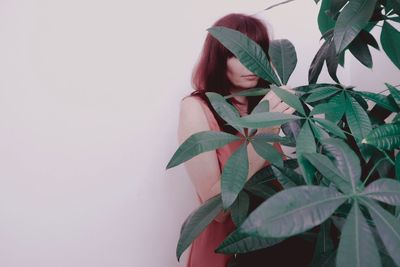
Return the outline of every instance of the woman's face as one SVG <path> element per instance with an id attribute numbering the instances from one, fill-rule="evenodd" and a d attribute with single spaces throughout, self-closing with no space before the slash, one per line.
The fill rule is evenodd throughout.
<path id="1" fill-rule="evenodd" d="M 238 90 L 251 88 L 256 86 L 260 78 L 250 71 L 243 65 L 240 62 L 236 57 L 232 57 L 227 59 L 227 72 L 226 74 L 229 80 L 233 85 L 236 88 L 232 88 L 232 90 L 236 91 Z"/>

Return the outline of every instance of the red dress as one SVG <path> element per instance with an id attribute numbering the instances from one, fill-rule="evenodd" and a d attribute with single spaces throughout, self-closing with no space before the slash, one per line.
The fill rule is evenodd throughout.
<path id="1" fill-rule="evenodd" d="M 214 251 L 222 242 L 235 228 L 230 216 L 223 222 L 212 221 L 207 227 L 192 243 L 188 260 L 187 267 L 226 267 L 229 261 L 232 256 L 216 253 Z M 220 168 L 222 170 L 226 162 L 233 152 L 238 149 L 242 142 L 242 140 L 238 140 L 216 150 L 217 155 Z M 213 131 L 221 131 L 221 130 L 213 114 L 210 110 L 205 102 L 200 97 L 196 97 L 201 103 L 209 124 L 210 129 Z M 281 151 L 279 144 L 273 145 Z M 268 162 L 264 165 L 267 166 Z"/>

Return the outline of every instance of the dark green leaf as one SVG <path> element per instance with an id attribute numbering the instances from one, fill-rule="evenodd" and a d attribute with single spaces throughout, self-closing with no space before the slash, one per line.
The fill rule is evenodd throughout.
<path id="1" fill-rule="evenodd" d="M 195 133 L 182 143 L 173 156 L 167 165 L 167 169 L 171 168 L 180 164 L 192 158 L 197 155 L 207 151 L 211 151 L 223 146 L 234 141 L 240 140 L 240 138 L 234 135 L 227 133 L 223 132 L 203 131 L 204 132 Z"/>
<path id="2" fill-rule="evenodd" d="M 252 72 L 263 79 L 278 85 L 282 85 L 271 67 L 266 54 L 265 53 L 269 51 L 264 51 L 261 46 L 241 32 L 224 27 L 217 26 L 208 29 L 209 33 L 220 42 L 230 51 L 234 54 L 245 67 Z"/>
<path id="3" fill-rule="evenodd" d="M 353 40 L 357 35 L 367 24 L 372 15 L 375 8 L 376 0 L 352 0 L 344 7 L 337 20 L 334 31 L 334 40 L 336 47 L 337 54 L 338 53 L 342 52 Z"/>
<path id="4" fill-rule="evenodd" d="M 327 154 L 333 161 L 334 164 L 338 169 L 342 175 L 340 176 L 348 180 L 351 184 L 354 192 L 356 191 L 359 180 L 361 176 L 361 167 L 359 159 L 355 153 L 343 140 L 335 138 L 330 138 L 323 141 L 323 147 Z"/>
<path id="5" fill-rule="evenodd" d="M 238 117 L 234 123 L 233 121 L 233 124 L 244 127 L 251 128 L 266 128 L 280 125 L 295 119 L 300 119 L 300 117 L 294 115 L 282 113 L 280 112 L 259 112 L 261 113 L 252 114 L 239 118 Z"/>
<path id="6" fill-rule="evenodd" d="M 237 109 L 226 101 L 223 96 L 213 92 L 207 92 L 206 95 L 215 111 L 217 112 L 220 117 L 230 124 L 236 119 L 241 116 L 240 115 Z M 240 127 L 236 126 L 232 126 L 236 129 L 243 134 L 244 134 L 244 129 Z"/>
<path id="7" fill-rule="evenodd" d="M 289 40 L 285 39 L 280 39 L 278 40 L 271 40 L 269 48 L 269 54 L 271 58 L 271 61 L 275 68 L 283 84 L 286 84 L 295 68 L 297 61 L 297 57 L 294 45 Z"/>
<path id="8" fill-rule="evenodd" d="M 325 60 L 326 59 L 330 44 L 330 40 L 326 40 L 320 48 L 314 58 L 310 66 L 308 76 L 308 80 L 310 84 L 315 84 L 317 81 Z"/>
<path id="9" fill-rule="evenodd" d="M 331 0 L 322 0 L 321 5 L 318 16 L 318 23 L 319 29 L 322 35 L 323 34 L 327 32 L 327 31 L 331 29 L 335 26 L 335 22 L 331 17 L 327 15 L 328 10 L 329 11 L 331 4 Z"/>
<path id="10" fill-rule="evenodd" d="M 398 106 L 399 108 L 400 106 L 400 90 L 393 86 L 387 83 L 385 83 L 385 84 L 390 91 L 390 93 L 394 100 Z"/>
<path id="11" fill-rule="evenodd" d="M 312 93 L 306 98 L 305 102 L 309 103 L 321 100 L 329 97 L 340 91 L 336 88 L 332 87 L 326 87 L 324 88 L 317 88 L 321 90 L 319 90 Z"/>
<path id="12" fill-rule="evenodd" d="M 326 63 L 329 75 L 335 82 L 340 83 L 338 78 L 336 74 L 338 65 L 338 57 L 336 53 L 335 44 L 333 40 L 333 38 L 330 42 L 328 50 L 326 54 Z"/>
<path id="13" fill-rule="evenodd" d="M 342 118 L 346 108 L 346 101 L 344 95 L 344 93 L 341 93 L 334 96 L 327 102 L 335 108 L 325 113 L 325 118 L 335 123 L 338 123 Z"/>
<path id="14" fill-rule="evenodd" d="M 354 98 L 347 94 L 346 101 L 346 116 L 349 127 L 353 135 L 357 142 L 359 142 L 368 135 L 372 128 L 370 120 L 366 112 Z"/>
<path id="15" fill-rule="evenodd" d="M 281 185 L 286 189 L 300 185 L 304 185 L 304 180 L 302 176 L 294 170 L 289 168 L 280 168 L 272 166 L 272 168 Z"/>
<path id="16" fill-rule="evenodd" d="M 399 111 L 399 107 L 398 107 L 393 99 L 381 94 L 374 93 L 370 92 L 366 92 L 358 91 L 357 93 L 366 98 L 373 101 L 378 105 L 388 110 L 393 112 L 397 112 Z"/>
<path id="17" fill-rule="evenodd" d="M 259 139 L 254 139 L 250 142 L 257 153 L 259 155 L 266 160 L 273 164 L 277 166 L 283 167 L 283 162 L 282 155 L 277 151 L 275 147 L 268 143 Z"/>
<path id="18" fill-rule="evenodd" d="M 349 0 L 331 0 L 330 13 L 331 11 L 332 15 L 336 15 L 343 7 Z"/>
<path id="19" fill-rule="evenodd" d="M 285 240 L 281 238 L 263 238 L 251 236 L 241 233 L 239 231 L 235 231 L 230 234 L 216 250 L 216 252 L 221 253 L 233 254 L 238 253 L 245 253 L 272 246 Z"/>
<path id="20" fill-rule="evenodd" d="M 324 222 L 324 223 L 320 225 L 320 230 L 317 237 L 317 241 L 315 247 L 313 259 L 312 263 L 317 263 L 323 256 L 328 254 L 333 251 L 335 247 L 334 246 L 331 236 L 330 232 L 331 226 L 331 220 L 329 219 Z"/>
<path id="21" fill-rule="evenodd" d="M 323 127 L 329 132 L 342 138 L 346 138 L 345 134 L 344 133 L 341 129 L 340 127 L 339 127 L 335 124 L 330 121 L 322 119 L 317 118 L 313 118 L 314 121 L 318 123 Z"/>
<path id="22" fill-rule="evenodd" d="M 400 180 L 400 154 L 399 152 L 396 156 L 395 161 L 395 166 L 396 178 L 399 182 Z"/>
<path id="23" fill-rule="evenodd" d="M 338 169 L 329 159 L 329 158 L 324 155 L 315 153 L 307 153 L 303 155 L 319 172 L 331 182 L 337 186 L 342 192 L 347 193 L 351 192 L 351 190 L 350 183 L 344 178 L 342 173 Z"/>
<path id="24" fill-rule="evenodd" d="M 383 26 L 380 38 L 383 49 L 389 58 L 393 63 L 395 65 L 400 69 L 400 46 L 398 45 L 400 42 L 400 32 L 397 30 L 391 25 L 386 21 L 385 21 L 383 25 Z"/>
<path id="25" fill-rule="evenodd" d="M 180 236 L 177 247 L 176 251 L 176 255 L 178 260 L 182 254 L 189 246 L 213 220 L 222 210 L 222 206 L 221 199 L 220 195 L 217 196 L 206 201 L 203 205 L 193 212 L 191 213 L 182 226 Z"/>
<path id="26" fill-rule="evenodd" d="M 389 254 L 398 266 L 400 264 L 400 255 L 399 251 L 400 245 L 400 224 L 398 219 L 382 208 L 377 204 L 373 201 L 363 198 L 362 203 L 367 206 L 369 211 L 378 231 L 380 237 L 383 242 L 386 249 Z"/>
<path id="27" fill-rule="evenodd" d="M 227 161 L 223 169 L 221 177 L 221 181 L 222 201 L 224 209 L 229 208 L 233 203 L 242 189 L 246 181 L 248 174 L 248 169 L 249 167 L 247 149 L 247 143 L 245 142 L 235 151 Z"/>
<path id="28" fill-rule="evenodd" d="M 233 98 L 231 97 L 238 96 L 263 96 L 267 94 L 270 90 L 269 88 L 252 88 L 250 89 L 245 90 L 223 97 L 226 99 Z"/>
<path id="29" fill-rule="evenodd" d="M 340 241 L 337 254 L 337 266 L 351 266 L 374 267 L 381 266 L 381 264 L 377 246 L 369 226 L 366 221 L 361 212 L 357 201 L 355 201 L 351 210 L 343 227 Z"/>
<path id="30" fill-rule="evenodd" d="M 299 186 L 282 191 L 276 194 L 263 203 L 251 213 L 244 223 L 240 226 L 240 232 L 263 237 L 275 237 L 273 238 L 288 237 L 306 231 L 326 220 L 348 197 L 332 189 L 318 186 Z"/>
<path id="31" fill-rule="evenodd" d="M 350 52 L 365 66 L 369 68 L 372 68 L 373 64 L 372 58 L 367 43 L 363 41 L 360 34 L 350 43 L 349 48 Z"/>
<path id="32" fill-rule="evenodd" d="M 368 185 L 362 193 L 365 196 L 388 204 L 395 205 L 400 205 L 400 182 L 393 179 L 387 178 L 381 178 Z"/>
<path id="33" fill-rule="evenodd" d="M 400 147 L 400 126 L 399 122 L 394 124 L 385 124 L 378 127 L 372 130 L 362 141 L 362 143 L 372 145 L 381 149 L 387 150 L 391 150 L 396 149 Z"/>
<path id="34" fill-rule="evenodd" d="M 288 91 L 275 86 L 272 86 L 272 91 L 287 104 L 292 107 L 297 111 L 303 115 L 306 115 L 306 113 L 300 100 L 297 96 L 289 92 Z"/>
<path id="35" fill-rule="evenodd" d="M 312 132 L 308 121 L 305 121 L 298 136 L 297 135 L 296 144 L 296 151 L 297 155 L 299 155 L 303 153 L 312 153 L 316 151 L 316 146 L 314 136 Z"/>
<path id="36" fill-rule="evenodd" d="M 250 200 L 248 195 L 245 191 L 241 191 L 238 196 L 231 208 L 231 216 L 232 220 L 236 226 L 238 226 L 246 219 L 250 204 Z"/>

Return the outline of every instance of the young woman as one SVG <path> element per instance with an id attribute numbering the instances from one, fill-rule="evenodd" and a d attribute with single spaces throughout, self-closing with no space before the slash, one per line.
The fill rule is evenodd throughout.
<path id="1" fill-rule="evenodd" d="M 181 143 L 194 133 L 202 131 L 222 131 L 237 134 L 236 130 L 231 127 L 227 127 L 225 122 L 214 111 L 205 94 L 207 92 L 216 92 L 222 95 L 226 95 L 255 87 L 267 87 L 268 83 L 255 75 L 240 63 L 236 57 L 208 33 L 205 41 L 200 59 L 193 72 L 192 81 L 195 91 L 181 101 L 178 135 L 179 142 Z M 185 163 L 186 170 L 195 187 L 199 201 L 202 203 L 221 192 L 220 183 L 221 172 L 228 158 L 240 146 L 240 141 L 225 146 L 217 150 L 200 154 Z M 225 267 L 231 259 L 229 255 L 218 254 L 213 252 L 235 227 L 228 213 L 221 213 L 192 244 L 187 265 L 189 267 Z M 269 37 L 265 25 L 259 20 L 253 17 L 241 14 L 230 14 L 218 20 L 213 26 L 222 26 L 240 31 L 259 44 L 267 55 L 269 46 Z M 241 116 L 248 114 L 260 101 L 269 100 L 270 112 L 294 113 L 294 109 L 281 101 L 274 93 L 270 92 L 265 97 L 234 97 L 230 101 L 239 112 Z M 250 143 L 247 148 L 249 161 L 248 179 L 268 163 L 256 153 Z M 257 132 L 274 133 L 279 133 L 280 127 L 260 129 Z M 261 266 L 285 266 L 283 265 L 268 265 L 265 261 Z M 243 266 L 254 267 L 253 263 L 244 263 Z M 281 151 L 278 143 L 273 145 Z"/>

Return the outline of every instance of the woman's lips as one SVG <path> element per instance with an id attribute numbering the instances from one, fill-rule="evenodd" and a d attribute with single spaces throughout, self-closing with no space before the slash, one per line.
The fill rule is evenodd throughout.
<path id="1" fill-rule="evenodd" d="M 243 77 L 250 80 L 253 80 L 258 78 L 258 76 L 254 75 L 243 75 L 245 76 L 241 76 Z"/>

